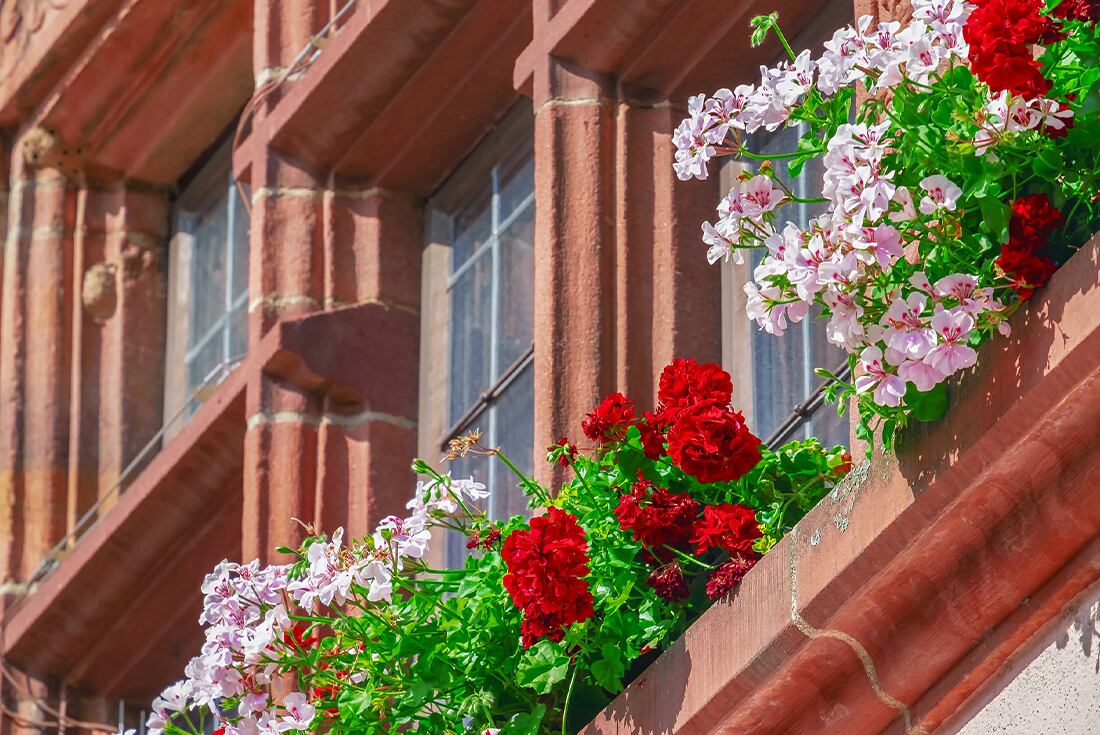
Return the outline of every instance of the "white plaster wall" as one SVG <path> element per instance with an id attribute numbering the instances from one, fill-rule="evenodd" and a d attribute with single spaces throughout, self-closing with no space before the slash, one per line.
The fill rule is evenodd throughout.
<path id="1" fill-rule="evenodd" d="M 1100 735 L 1100 596 L 1100 585 L 1079 598 L 1077 604 L 1069 608 L 1061 619 L 1018 655 L 1018 662 L 1004 674 L 1003 688 L 991 699 L 976 707 L 977 711 L 957 732 L 961 735 Z"/>

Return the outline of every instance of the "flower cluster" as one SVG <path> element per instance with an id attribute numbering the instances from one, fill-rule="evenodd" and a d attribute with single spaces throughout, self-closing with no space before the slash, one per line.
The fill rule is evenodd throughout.
<path id="1" fill-rule="evenodd" d="M 994 332 L 1008 333 L 1007 317 L 1055 270 L 1056 262 L 1044 249 L 1059 221 L 1035 210 L 1041 200 L 1055 213 L 1053 202 L 1071 198 L 1085 218 L 1096 219 L 1094 148 L 1086 148 L 1078 170 L 1067 175 L 1058 165 L 1091 141 L 1074 129 L 1084 124 L 1075 111 L 1096 80 L 1084 71 L 1096 54 L 1095 2 L 1070 0 L 1048 10 L 1042 0 L 914 0 L 911 23 L 875 22 L 867 16 L 835 33 L 819 56 L 790 51 L 773 15 L 755 19 L 754 44 L 774 30 L 791 59 L 761 70 L 761 84 L 692 97 L 686 118 L 675 132 L 675 170 L 681 179 L 708 177 L 708 160 L 725 155 L 762 161 L 755 172 L 744 171 L 717 207 L 718 220 L 701 225 L 709 262 L 731 259 L 742 264 L 745 249 L 763 252 L 746 289 L 746 314 L 776 337 L 814 312 L 827 318 L 826 338 L 849 353 L 851 369 L 864 371 L 860 379 L 829 391 L 834 398 L 858 397 L 864 437 L 885 420 L 888 435 L 914 410 L 923 421 L 934 416 L 946 379 L 975 363 L 974 347 Z M 739 136 L 786 125 L 805 129 L 795 152 L 758 155 Z M 782 163 L 793 177 L 812 159 L 821 159 L 821 198 L 799 198 L 774 168 Z M 781 221 L 792 203 L 823 205 L 818 216 L 798 222 Z M 853 85 L 860 83 L 880 96 L 865 103 L 852 120 Z M 1015 233 L 1022 223 L 1050 220 L 1026 236 Z"/>
<path id="2" fill-rule="evenodd" d="M 638 426 L 648 458 L 655 459 L 666 453 L 677 466 L 703 483 L 735 481 L 750 470 L 760 459 L 760 440 L 747 428 L 742 414 L 731 409 L 732 384 L 729 376 L 716 364 L 698 364 L 691 358 L 675 360 L 663 370 L 659 383 L 657 412 L 647 412 L 641 420 L 634 414 L 634 402 L 620 393 L 610 394 L 589 414 L 583 426 L 586 436 L 595 440 L 622 439 L 630 426 Z"/>
<path id="3" fill-rule="evenodd" d="M 1045 8 L 1042 0 L 978 0 L 963 30 L 965 39 L 970 47 L 968 57 L 976 76 L 995 92 L 1007 91 L 1027 99 L 1043 97 L 1051 89 L 1051 82 L 1043 75 L 1041 63 L 1033 57 L 1032 48 L 1037 44 L 1048 44 L 1061 39 L 1054 21 L 1040 12 Z"/>
<path id="4" fill-rule="evenodd" d="M 308 695 L 292 691 L 277 704 L 269 693 L 283 655 L 301 653 L 317 639 L 291 616 L 296 610 L 307 612 L 343 605 L 360 591 L 368 603 L 385 603 L 393 598 L 393 580 L 407 561 L 422 559 L 426 552 L 433 519 L 450 517 L 460 512 L 465 502 L 483 499 L 488 493 L 481 483 L 444 476 L 420 483 L 408 506 L 413 512 L 409 517 L 389 516 L 381 520 L 370 538 L 345 547 L 343 529 L 337 529 L 329 539 L 314 538 L 304 551 L 301 574 L 292 575 L 290 565 L 262 565 L 255 560 L 248 564 L 221 562 L 203 583 L 204 609 L 199 621 L 205 628 L 206 640 L 201 655 L 192 659 L 185 670 L 186 678 L 168 688 L 154 704 L 146 728 L 150 735 L 162 735 L 193 707 L 209 710 L 225 735 L 272 735 L 290 730 L 307 730 L 317 711 Z M 334 683 L 312 689 L 312 700 L 332 699 L 338 688 Z M 237 701 L 233 720 L 222 720 L 222 701 Z M 347 673 L 333 672 L 336 678 L 347 678 Z M 325 715 L 331 718 L 335 712 L 330 708 Z"/>
<path id="5" fill-rule="evenodd" d="M 592 457 L 564 437 L 548 448 L 548 460 L 570 469 L 574 477 L 554 494 L 523 474 L 498 449 L 482 446 L 476 432 L 452 442 L 452 458 L 499 457 L 538 515 L 491 519 L 482 510 L 489 490 L 472 479 L 456 479 L 417 459 L 412 468 L 423 477 L 407 504 L 407 514 L 384 516 L 370 534 L 349 539 L 341 528 L 328 536 L 312 530 L 298 549 L 279 548 L 292 559 L 289 564 L 220 563 L 203 583 L 206 644 L 185 670 L 186 678 L 167 688 L 154 704 L 148 727 L 151 735 L 268 735 L 405 730 L 418 732 L 543 733 L 570 731 L 567 689 L 576 684 L 593 705 L 608 700 L 623 688 L 627 667 L 645 652 L 665 647 L 712 601 L 730 593 L 759 558 L 832 487 L 851 463 L 843 448 L 825 450 L 817 441 L 793 442 L 774 451 L 762 447 L 730 405 L 733 389 L 730 376 L 715 365 L 676 359 L 660 376 L 656 410 L 639 415 L 629 398 L 613 394 L 588 416 L 584 428 L 597 447 Z M 460 560 L 438 569 L 440 538 Z"/>
<path id="6" fill-rule="evenodd" d="M 748 430 L 741 414 L 730 407 L 733 388 L 729 374 L 714 364 L 699 364 L 691 359 L 676 359 L 662 371 L 659 381 L 657 410 L 615 428 L 615 434 L 624 438 L 629 425 L 636 426 L 643 451 L 649 459 L 660 460 L 666 452 L 674 465 L 701 483 L 735 482 L 746 475 L 762 460 L 760 441 Z M 690 587 L 681 562 L 693 553 L 701 557 L 713 549 L 733 555 L 749 567 L 759 557 L 752 547 L 762 537 L 753 509 L 741 504 L 704 504 L 686 493 L 679 493 L 655 484 L 640 471 L 613 511 L 621 528 L 642 546 L 641 558 L 654 569 L 646 581 L 662 598 L 674 603 L 687 599 Z M 629 400 L 620 394 L 612 394 L 590 416 L 608 415 L 605 405 L 618 406 Z M 729 588 L 718 584 L 710 586 L 709 591 Z"/>
<path id="7" fill-rule="evenodd" d="M 594 615 L 593 598 L 585 578 L 589 574 L 586 535 L 574 516 L 556 507 L 550 507 L 545 515 L 532 519 L 529 529 L 513 531 L 505 540 L 502 555 L 509 571 L 502 581 L 517 607 L 525 613 L 522 626 L 523 646 L 528 649 L 541 637 L 560 642 L 567 626 L 589 619 Z"/>
<path id="8" fill-rule="evenodd" d="M 1051 258 L 1039 254 L 1044 248 L 1051 233 L 1063 224 L 1063 214 L 1051 204 L 1046 194 L 1036 194 L 1018 199 L 1012 204 L 1012 214 L 1009 227 L 1009 241 L 1002 246 L 1001 253 L 994 263 L 1009 277 L 1012 288 L 1024 299 L 1029 299 L 1034 289 L 1045 285 L 1057 267 Z"/>

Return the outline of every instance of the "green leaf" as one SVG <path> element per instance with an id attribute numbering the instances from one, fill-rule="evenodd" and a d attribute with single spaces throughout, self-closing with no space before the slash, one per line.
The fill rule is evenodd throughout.
<path id="1" fill-rule="evenodd" d="M 610 643 L 605 643 L 601 648 L 602 657 L 591 665 L 591 673 L 598 684 L 610 692 L 614 693 L 619 691 L 622 687 L 622 679 L 625 673 L 625 664 L 621 649 Z"/>
<path id="2" fill-rule="evenodd" d="M 921 422 L 930 422 L 938 420 L 947 412 L 948 404 L 947 387 L 945 383 L 940 383 L 927 392 L 918 391 L 915 385 L 910 384 L 905 396 L 905 404 L 910 407 L 912 417 Z"/>
<path id="3" fill-rule="evenodd" d="M 517 668 L 515 681 L 521 686 L 532 689 L 540 694 L 548 694 L 554 686 L 564 680 L 569 671 L 569 659 L 559 645 L 544 639 L 525 652 Z"/>

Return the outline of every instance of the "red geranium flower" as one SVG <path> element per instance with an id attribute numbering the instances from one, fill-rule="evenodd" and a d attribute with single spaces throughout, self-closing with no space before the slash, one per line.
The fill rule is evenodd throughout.
<path id="1" fill-rule="evenodd" d="M 627 429 L 636 417 L 634 411 L 634 402 L 622 394 L 617 392 L 608 395 L 603 400 L 594 410 L 586 415 L 586 419 L 582 423 L 582 428 L 584 435 L 593 441 L 599 442 L 606 440 L 621 440 L 625 435 Z"/>
<path id="2" fill-rule="evenodd" d="M 996 259 L 995 263 L 1008 277 L 1010 286 L 1019 296 L 1023 300 L 1029 299 L 1035 289 L 1044 286 L 1057 269 L 1056 263 L 1048 257 L 1031 255 L 1027 253 L 1012 249 L 1007 246 L 1002 251 L 1001 256 Z"/>
<path id="3" fill-rule="evenodd" d="M 622 529 L 632 532 L 634 539 L 648 549 L 647 560 L 654 564 L 669 561 L 673 553 L 664 547 L 682 548 L 687 545 L 694 530 L 700 507 L 699 503 L 686 494 L 672 493 L 667 488 L 656 487 L 639 473 L 639 479 L 632 485 L 631 492 L 621 496 L 620 503 L 613 511 L 618 518 Z"/>
<path id="4" fill-rule="evenodd" d="M 714 600 L 720 599 L 730 592 L 756 563 L 757 557 L 748 558 L 735 556 L 714 570 L 706 586 L 706 592 L 709 597 Z"/>
<path id="5" fill-rule="evenodd" d="M 521 629 L 524 647 L 528 648 L 540 638 L 546 637 L 553 641 L 561 641 L 566 627 L 594 616 L 593 599 L 586 577 L 589 573 L 587 544 L 584 531 L 574 516 L 556 507 L 550 507 L 546 515 L 531 519 L 529 530 L 518 530 L 511 533 L 504 542 L 502 555 L 508 570 L 502 582 L 524 617 Z"/>
<path id="6" fill-rule="evenodd" d="M 1051 82 L 1043 77 L 1040 64 L 1034 59 L 1031 47 L 1036 44 L 1048 44 L 1065 37 L 1058 26 L 1051 18 L 1042 15 L 1043 0 L 978 0 L 963 29 L 964 38 L 970 47 L 969 60 L 975 75 L 995 92 L 1007 90 L 1030 99 L 1044 95 L 1050 90 Z"/>
<path id="7" fill-rule="evenodd" d="M 691 541 L 696 544 L 696 554 L 701 555 L 714 548 L 724 550 L 732 554 L 749 557 L 754 555 L 753 546 L 755 541 L 761 537 L 761 532 L 753 509 L 741 504 L 706 505 L 702 518 L 698 518 Z"/>
<path id="8" fill-rule="evenodd" d="M 578 450 L 576 446 L 568 441 L 567 437 L 563 436 L 554 444 L 547 447 L 547 452 L 553 456 L 556 454 L 556 463 L 563 467 L 569 467 L 578 455 Z"/>
<path id="9" fill-rule="evenodd" d="M 718 403 L 703 403 L 681 411 L 668 434 L 668 452 L 676 466 L 704 483 L 735 481 L 752 469 L 761 460 L 760 441 L 746 426 L 742 414 Z"/>
<path id="10" fill-rule="evenodd" d="M 703 402 L 713 402 L 728 405 L 732 396 L 732 382 L 729 374 L 716 364 L 698 364 L 692 359 L 683 359 L 677 358 L 665 367 L 659 379 L 658 399 L 663 413 L 671 419 L 681 410 Z"/>
<path id="11" fill-rule="evenodd" d="M 678 563 L 674 562 L 654 570 L 647 579 L 646 584 L 654 589 L 657 595 L 670 602 L 679 602 L 687 599 L 690 595 L 690 588 L 681 568 Z"/>
<path id="12" fill-rule="evenodd" d="M 1064 220 L 1062 213 L 1052 205 L 1047 195 L 1041 193 L 1019 198 L 1012 205 L 1012 215 L 1009 227 L 1010 235 L 995 263 L 1009 279 L 1011 287 L 1025 300 L 1030 297 L 1034 289 L 1045 285 L 1057 267 L 1051 259 L 1037 254 L 1043 249 L 1051 232 L 1062 225 Z"/>
<path id="13" fill-rule="evenodd" d="M 665 431 L 670 423 L 663 413 L 654 413 L 646 411 L 644 415 L 645 421 L 638 424 L 641 436 L 641 442 L 645 456 L 652 460 L 658 460 L 665 452 Z"/>
<path id="14" fill-rule="evenodd" d="M 1062 213 L 1052 205 L 1047 194 L 1041 193 L 1018 198 L 1012 204 L 1012 214 L 1009 228 L 1011 240 L 1018 240 L 1019 244 L 1026 243 L 1032 252 L 1040 249 L 1051 232 L 1062 225 L 1064 219 Z"/>
<path id="15" fill-rule="evenodd" d="M 1052 16 L 1068 20 L 1075 20 L 1094 23 L 1100 21 L 1100 0 L 1065 0 L 1052 10 Z"/>
<path id="16" fill-rule="evenodd" d="M 283 637 L 285 643 L 298 649 L 305 649 L 317 643 L 320 639 L 319 635 L 315 632 L 310 630 L 310 625 L 304 621 L 300 621 L 295 623 L 291 630 L 284 632 Z"/>

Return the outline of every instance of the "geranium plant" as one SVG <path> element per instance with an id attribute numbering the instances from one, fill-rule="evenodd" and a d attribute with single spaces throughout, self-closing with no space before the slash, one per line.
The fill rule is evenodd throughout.
<path id="1" fill-rule="evenodd" d="M 681 179 L 706 178 L 710 159 L 727 155 L 755 162 L 718 206 L 718 221 L 702 225 L 711 263 L 757 249 L 764 254 L 746 287 L 748 315 L 775 336 L 816 309 L 827 322 L 827 339 L 849 352 L 854 383 L 821 370 L 842 410 L 853 396 L 858 399 L 861 437 L 870 440 L 880 428 L 886 446 L 907 419 L 933 420 L 947 405 L 945 380 L 976 363 L 975 348 L 996 332 L 1008 334 L 1007 318 L 1097 229 L 1100 144 L 1100 29 L 1100 4 L 1094 0 L 913 0 L 913 21 L 873 23 L 869 16 L 835 32 L 820 55 L 793 52 L 773 15 L 755 18 L 752 42 L 759 45 L 773 31 L 790 59 L 763 71 L 761 82 L 690 99 L 689 116 L 676 131 L 676 170 Z M 805 127 L 796 150 L 770 155 L 755 153 L 747 138 L 756 132 L 794 125 Z M 794 176 L 813 158 L 823 163 L 820 199 L 800 199 L 782 182 L 778 169 Z M 805 226 L 779 220 L 782 204 L 807 201 L 824 203 L 826 211 Z M 861 87 L 867 99 L 855 104 Z"/>
<path id="2" fill-rule="evenodd" d="M 763 447 L 731 405 L 731 377 L 715 366 L 677 359 L 661 375 L 658 410 L 639 414 L 630 398 L 612 393 L 588 415 L 582 426 L 590 452 L 563 438 L 548 449 L 548 460 L 571 469 L 571 480 L 554 493 L 520 472 L 496 449 L 482 446 L 476 433 L 453 441 L 449 458 L 482 455 L 509 467 L 529 501 L 533 517 L 489 518 L 477 508 L 490 491 L 475 481 L 455 478 L 420 460 L 413 468 L 423 476 L 408 504 L 408 516 L 388 516 L 369 537 L 347 540 L 339 530 L 328 536 L 312 531 L 287 565 L 221 563 L 203 582 L 206 644 L 186 668 L 186 679 L 169 687 L 153 705 L 149 735 L 198 733 L 211 726 L 221 735 L 255 735 L 288 732 L 381 733 L 574 733 L 616 694 L 645 661 L 676 638 L 713 601 L 729 594 L 758 559 L 849 470 L 850 458 L 842 448 L 827 450 L 814 440 L 794 442 L 773 451 Z M 427 549 L 445 534 L 462 534 L 470 553 L 462 569 L 431 568 Z"/>

